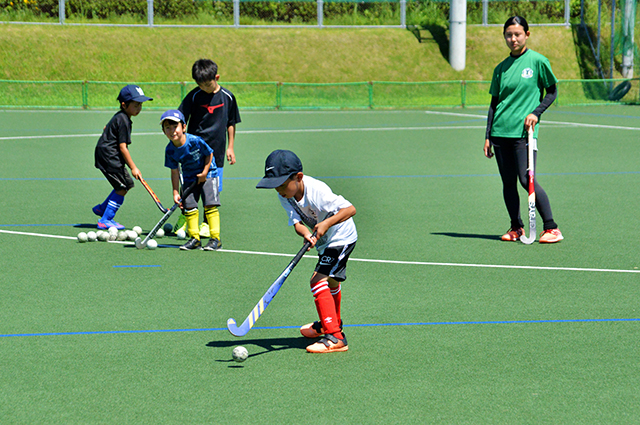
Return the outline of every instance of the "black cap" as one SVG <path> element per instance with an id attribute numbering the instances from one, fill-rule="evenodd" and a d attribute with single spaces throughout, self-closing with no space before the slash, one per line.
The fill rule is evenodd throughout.
<path id="1" fill-rule="evenodd" d="M 295 153 L 288 150 L 274 150 L 267 158 L 265 162 L 265 174 L 261 181 L 257 184 L 256 188 L 262 188 L 273 189 L 278 187 L 284 183 L 291 175 L 296 174 L 303 171 L 302 163 Z"/>

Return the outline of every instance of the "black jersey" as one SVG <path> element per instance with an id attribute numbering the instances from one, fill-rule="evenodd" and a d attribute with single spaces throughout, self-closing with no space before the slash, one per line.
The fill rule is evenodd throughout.
<path id="1" fill-rule="evenodd" d="M 227 89 L 220 87 L 217 93 L 208 93 L 198 88 L 191 91 L 183 100 L 178 109 L 183 113 L 188 124 L 187 132 L 201 137 L 214 150 L 214 160 L 217 167 L 223 167 L 226 152 L 227 128 L 241 122 L 240 116 L 235 96 Z"/>
<path id="2" fill-rule="evenodd" d="M 120 143 L 131 144 L 132 123 L 131 119 L 123 110 L 119 110 L 111 119 L 105 127 L 97 143 L 95 150 L 95 167 L 101 170 L 109 172 L 114 172 L 122 169 L 126 164 L 119 147 Z"/>

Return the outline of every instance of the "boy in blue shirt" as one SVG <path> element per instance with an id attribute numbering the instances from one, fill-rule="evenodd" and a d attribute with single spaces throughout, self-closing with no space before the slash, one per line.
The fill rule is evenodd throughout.
<path id="1" fill-rule="evenodd" d="M 173 190 L 174 202 L 178 203 L 182 202 L 182 208 L 187 224 L 187 231 L 190 237 L 187 243 L 179 248 L 183 250 L 192 250 L 200 248 L 204 250 L 217 250 L 221 246 L 220 239 L 220 222 L 218 209 L 220 205 L 218 191 L 218 176 L 216 166 L 212 163 L 213 151 L 203 139 L 197 136 L 186 133 L 186 125 L 184 115 L 178 110 L 168 110 L 161 116 L 161 123 L 163 132 L 170 141 L 165 149 L 165 166 L 171 169 L 171 179 Z M 210 225 L 210 238 L 207 244 L 203 248 L 200 241 L 198 202 L 201 196 L 203 200 L 204 211 Z M 181 200 L 180 191 L 180 167 L 182 170 L 183 184 L 187 187 L 197 181 L 197 186 L 185 199 Z"/>
<path id="2" fill-rule="evenodd" d="M 120 104 L 120 110 L 111 119 L 104 129 L 95 149 L 95 167 L 101 171 L 114 189 L 103 202 L 93 207 L 92 211 L 100 217 L 97 225 L 98 229 L 107 229 L 111 227 L 115 227 L 120 230 L 126 227 L 114 221 L 115 216 L 124 201 L 124 197 L 129 190 L 134 187 L 133 181 L 125 166 L 126 165 L 130 168 L 134 178 L 141 179 L 141 173 L 133 161 L 129 152 L 128 146 L 131 142 L 132 122 L 130 117 L 139 115 L 142 108 L 142 103 L 153 99 L 145 96 L 141 88 L 135 85 L 128 85 L 121 89 L 117 99 Z"/>

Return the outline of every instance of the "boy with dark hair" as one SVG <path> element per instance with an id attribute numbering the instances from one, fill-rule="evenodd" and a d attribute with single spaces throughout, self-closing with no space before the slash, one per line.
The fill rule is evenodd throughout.
<path id="1" fill-rule="evenodd" d="M 113 227 L 124 229 L 123 225 L 114 221 L 115 215 L 122 204 L 126 194 L 134 185 L 131 175 L 125 168 L 125 164 L 130 168 L 134 178 L 141 179 L 141 173 L 133 161 L 129 152 L 128 146 L 131 142 L 132 122 L 130 117 L 139 115 L 142 108 L 142 103 L 153 99 L 144 95 L 143 89 L 135 85 L 128 85 L 121 89 L 117 99 L 120 104 L 120 109 L 111 119 L 104 129 L 102 134 L 97 143 L 95 150 L 95 167 L 101 171 L 114 189 L 103 202 L 93 207 L 92 211 L 100 217 L 97 225 L 98 229 L 106 229 Z"/>
<path id="2" fill-rule="evenodd" d="M 222 191 L 223 170 L 225 157 L 232 166 L 236 161 L 234 147 L 236 124 L 241 122 L 238 106 L 235 97 L 229 90 L 222 87 L 218 84 L 219 77 L 217 64 L 209 59 L 199 59 L 192 65 L 192 77 L 199 87 L 189 92 L 182 102 L 178 109 L 182 112 L 188 124 L 186 132 L 201 137 L 214 151 L 214 162 L 213 166 L 217 168 L 219 185 L 218 192 Z M 206 220 L 200 230 L 203 235 L 208 235 Z M 175 231 L 183 225 L 179 219 Z"/>
<path id="3" fill-rule="evenodd" d="M 293 225 L 296 233 L 317 248 L 319 259 L 310 281 L 312 293 L 320 320 L 303 326 L 299 329 L 302 335 L 309 338 L 318 338 L 325 334 L 319 341 L 306 347 L 309 353 L 324 353 L 348 351 L 347 339 L 342 331 L 341 308 L 341 282 L 346 281 L 346 266 L 350 255 L 355 247 L 358 235 L 352 218 L 356 213 L 355 207 L 341 196 L 335 195 L 327 184 L 308 176 L 304 175 L 301 161 L 293 152 L 286 150 L 276 150 L 267 157 L 265 165 L 265 176 L 256 187 L 276 189 L 279 195 L 279 199 L 289 218 L 289 225 Z M 312 237 L 314 230 L 318 235 Z"/>
<path id="4" fill-rule="evenodd" d="M 200 137 L 186 133 L 186 126 L 183 114 L 178 110 L 168 110 L 161 116 L 161 124 L 163 132 L 170 141 L 165 150 L 165 166 L 171 169 L 171 178 L 174 201 L 178 203 L 182 202 L 183 213 L 186 218 L 187 230 L 191 238 L 179 249 L 186 250 L 193 250 L 199 248 L 206 250 L 217 250 L 220 245 L 219 239 L 220 227 L 218 207 L 220 203 L 218 197 L 218 183 L 217 168 L 212 164 L 213 151 Z M 202 195 L 204 212 L 210 223 L 210 238 L 206 246 L 201 248 L 200 235 L 198 224 L 199 219 L 198 202 Z M 181 200 L 179 167 L 181 167 L 184 185 L 189 186 L 195 182 L 199 183 L 195 188 L 185 199 Z"/>

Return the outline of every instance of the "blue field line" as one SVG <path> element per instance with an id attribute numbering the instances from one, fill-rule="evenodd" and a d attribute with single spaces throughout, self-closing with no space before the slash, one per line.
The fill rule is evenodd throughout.
<path id="1" fill-rule="evenodd" d="M 0 227 L 46 227 L 53 226 L 64 227 L 68 227 L 81 226 L 80 222 L 73 224 L 0 224 Z"/>
<path id="2" fill-rule="evenodd" d="M 114 265 L 113 268 L 148 268 L 161 267 L 161 265 Z"/>
<path id="3" fill-rule="evenodd" d="M 500 175 L 494 172 L 489 174 L 443 174 L 421 175 L 383 175 L 361 176 L 316 176 L 319 180 L 328 179 L 390 179 L 413 178 L 467 178 L 490 177 L 496 177 Z M 575 172 L 539 173 L 538 176 L 564 176 L 597 175 L 621 175 L 640 174 L 640 171 L 604 171 L 602 172 Z M 105 180 L 102 178 L 0 178 L 0 181 L 39 181 L 56 180 L 60 181 L 83 180 Z M 225 177 L 225 180 L 252 180 L 259 181 L 262 177 Z M 169 180 L 165 178 L 147 178 L 148 181 L 159 180 Z"/>
<path id="4" fill-rule="evenodd" d="M 345 325 L 344 327 L 350 328 L 369 327 L 390 327 L 413 326 L 474 325 L 492 325 L 515 324 L 578 323 L 600 323 L 623 322 L 639 322 L 640 318 L 629 318 L 625 319 L 559 319 L 537 320 L 519 320 L 497 321 L 465 321 L 443 322 L 421 322 L 399 323 L 359 324 Z M 206 332 L 229 331 L 225 326 L 221 328 L 203 328 L 181 329 L 149 330 L 100 331 L 70 332 L 34 333 L 10 334 L 0 334 L 0 338 L 15 337 L 58 336 L 108 335 L 121 334 L 173 333 L 180 332 Z M 300 326 L 278 326 L 276 327 L 254 327 L 253 330 L 268 330 L 291 329 L 298 329 Z"/>

